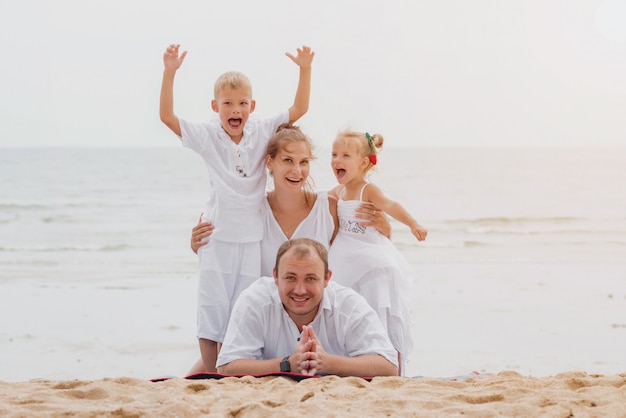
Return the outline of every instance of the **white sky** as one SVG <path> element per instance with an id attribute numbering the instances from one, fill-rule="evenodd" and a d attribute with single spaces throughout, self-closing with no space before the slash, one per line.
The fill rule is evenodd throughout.
<path id="1" fill-rule="evenodd" d="M 243 71 L 252 79 L 258 114 L 270 115 L 291 105 L 297 81 L 297 67 L 283 54 L 307 43 L 315 52 L 310 111 L 299 123 L 318 145 L 329 145 L 338 129 L 346 127 L 384 134 L 387 146 L 544 146 L 626 146 L 626 0 L 321 0 L 311 1 L 265 0 L 216 1 L 104 0 L 0 0 L 0 37 L 3 47 L 0 83 L 0 146 L 176 146 L 176 139 L 158 119 L 158 101 L 164 48 L 170 43 L 179 43 L 190 52 L 176 79 L 175 113 L 190 120 L 202 120 L 209 116 L 213 82 L 220 73 L 233 69 Z"/>

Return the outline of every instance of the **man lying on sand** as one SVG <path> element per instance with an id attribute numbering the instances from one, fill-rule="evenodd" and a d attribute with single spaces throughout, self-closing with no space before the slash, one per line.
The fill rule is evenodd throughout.
<path id="1" fill-rule="evenodd" d="M 311 375 L 366 376 L 393 376 L 398 374 L 397 354 L 376 314 L 363 298 L 353 290 L 329 282 L 332 273 L 328 270 L 327 250 L 320 242 L 303 238 L 286 241 L 279 249 L 274 270 L 274 278 L 264 277 L 255 282 L 240 295 L 234 306 L 225 337 L 217 362 L 218 372 L 222 374 L 262 374 L 280 371 Z"/>

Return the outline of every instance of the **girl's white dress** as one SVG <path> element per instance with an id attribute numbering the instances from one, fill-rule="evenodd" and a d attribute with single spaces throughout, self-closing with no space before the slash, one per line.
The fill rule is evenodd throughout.
<path id="1" fill-rule="evenodd" d="M 360 200 L 338 200 L 339 231 L 331 247 L 329 254 L 329 267 L 333 273 L 331 279 L 342 285 L 353 288 L 365 298 L 378 315 L 386 329 L 394 347 L 401 355 L 402 371 L 406 370 L 405 364 L 413 347 L 413 342 L 410 327 L 412 322 L 407 300 L 412 274 L 409 264 L 388 238 L 383 235 L 374 228 L 360 226 L 356 217 L 356 210 L 363 202 L 361 197 L 367 184 L 361 189 Z"/>

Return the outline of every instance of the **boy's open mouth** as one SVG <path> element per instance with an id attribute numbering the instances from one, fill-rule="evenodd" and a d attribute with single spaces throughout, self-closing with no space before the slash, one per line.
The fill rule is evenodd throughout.
<path id="1" fill-rule="evenodd" d="M 238 129 L 240 128 L 242 123 L 242 119 L 240 118 L 229 118 L 228 121 L 229 127 L 233 129 Z"/>

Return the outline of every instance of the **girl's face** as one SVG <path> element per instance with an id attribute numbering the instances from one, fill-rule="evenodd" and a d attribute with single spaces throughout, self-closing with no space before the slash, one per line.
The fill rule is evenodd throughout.
<path id="1" fill-rule="evenodd" d="M 362 157 L 359 152 L 358 144 L 355 140 L 349 139 L 340 139 L 334 141 L 332 149 L 331 166 L 339 184 L 345 184 L 354 179 L 361 180 L 364 176 L 364 171 L 367 166 L 367 157 Z"/>
<path id="2" fill-rule="evenodd" d="M 281 149 L 273 159 L 268 157 L 267 162 L 267 166 L 273 176 L 275 189 L 292 190 L 300 191 L 303 187 L 308 177 L 310 168 L 310 162 L 312 158 L 310 147 L 306 143 L 300 142 L 289 142 Z"/>

